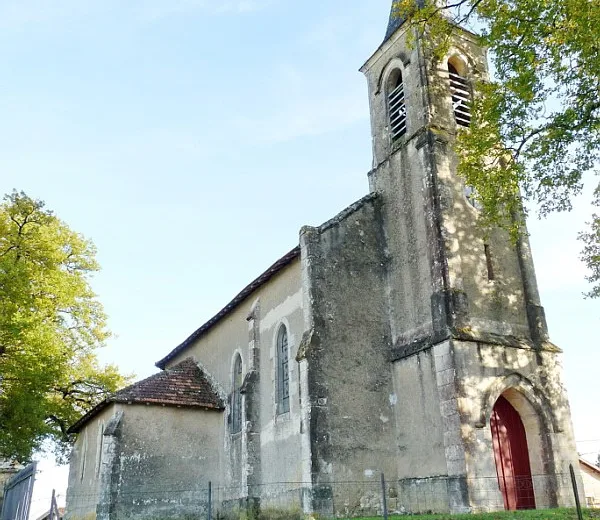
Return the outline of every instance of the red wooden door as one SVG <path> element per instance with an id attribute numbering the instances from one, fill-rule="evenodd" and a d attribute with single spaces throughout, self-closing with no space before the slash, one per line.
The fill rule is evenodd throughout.
<path id="1" fill-rule="evenodd" d="M 505 508 L 509 510 L 526 509 L 535 509 L 535 501 L 528 448 L 525 430 L 519 414 L 505 398 L 501 396 L 497 401 L 492 412 L 491 426 L 495 459 L 499 485 L 503 495 Z"/>

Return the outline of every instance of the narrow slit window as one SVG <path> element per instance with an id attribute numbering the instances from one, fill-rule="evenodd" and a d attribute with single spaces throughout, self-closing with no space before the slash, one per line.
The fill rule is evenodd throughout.
<path id="1" fill-rule="evenodd" d="M 390 87 L 390 91 L 388 95 L 388 102 L 390 122 L 390 129 L 393 143 L 396 141 L 406 133 L 407 125 L 407 116 L 402 74 L 398 69 L 397 75 L 391 83 Z"/>
<path id="2" fill-rule="evenodd" d="M 488 244 L 484 244 L 484 249 L 486 260 L 487 273 L 488 277 L 488 281 L 492 281 L 495 280 L 495 276 L 493 266 L 493 262 L 491 254 L 490 247 Z"/>
<path id="3" fill-rule="evenodd" d="M 102 423 L 98 433 L 99 435 L 97 446 L 96 467 L 96 474 L 97 478 L 100 474 L 100 471 L 102 463 L 102 452 L 103 446 L 104 428 L 104 424 Z"/>
<path id="4" fill-rule="evenodd" d="M 81 453 L 80 472 L 80 480 L 83 481 L 85 473 L 86 467 L 86 461 L 88 454 L 88 448 L 87 431 L 84 431 L 82 445 Z"/>
<path id="5" fill-rule="evenodd" d="M 232 411 L 231 432 L 236 433 L 240 432 L 242 428 L 242 398 L 241 394 L 242 380 L 242 364 L 241 355 L 237 354 L 234 365 L 233 382 L 232 405 Z"/>
<path id="6" fill-rule="evenodd" d="M 450 63 L 449 62 L 448 67 L 450 83 L 450 88 L 455 119 L 458 125 L 466 127 L 470 127 L 471 117 L 471 93 L 468 80 L 459 73 L 455 66 Z"/>
<path id="7" fill-rule="evenodd" d="M 278 413 L 285 413 L 289 411 L 289 359 L 288 336 L 286 327 L 282 325 L 279 330 L 277 337 L 277 405 Z"/>

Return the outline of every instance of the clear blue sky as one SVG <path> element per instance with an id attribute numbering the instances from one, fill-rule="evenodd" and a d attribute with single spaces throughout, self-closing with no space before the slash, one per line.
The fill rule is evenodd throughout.
<path id="1" fill-rule="evenodd" d="M 103 269 L 93 284 L 110 317 L 110 328 L 118 335 L 101 354 L 103 360 L 117 363 L 124 371 L 146 376 L 154 370 L 153 364 L 223 306 L 242 287 L 297 243 L 298 229 L 305 224 L 317 225 L 366 193 L 371 157 L 366 81 L 357 70 L 380 43 L 384 34 L 391 0 L 331 0 L 304 2 L 277 0 L 0 0 L 0 165 L 2 194 L 16 188 L 41 199 L 73 228 L 95 241 Z M 530 224 L 539 282 L 553 340 L 565 350 L 565 372 L 578 440 L 600 439 L 598 407 L 600 357 L 596 331 L 600 314 L 600 302 L 582 299 L 585 284 L 575 236 L 590 212 L 589 203 L 578 200 L 575 213 Z M 599 443 L 581 443 L 580 452 L 598 451 Z"/>

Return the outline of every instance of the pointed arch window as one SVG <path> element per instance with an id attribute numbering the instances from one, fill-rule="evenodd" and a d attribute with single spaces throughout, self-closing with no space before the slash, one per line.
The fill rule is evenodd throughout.
<path id="1" fill-rule="evenodd" d="M 279 414 L 289 412 L 289 358 L 288 337 L 287 328 L 282 324 L 278 331 L 277 338 L 277 410 Z"/>
<path id="2" fill-rule="evenodd" d="M 407 125 L 407 113 L 406 108 L 402 72 L 398 69 L 393 71 L 389 79 L 388 98 L 388 107 L 390 123 L 390 129 L 392 142 L 395 142 L 406 133 Z"/>
<path id="3" fill-rule="evenodd" d="M 481 210 L 482 206 L 478 198 L 477 192 L 473 186 L 469 185 L 465 185 L 463 192 L 468 202 L 473 208 L 477 210 Z"/>
<path id="4" fill-rule="evenodd" d="M 448 61 L 448 68 L 450 83 L 450 89 L 454 114 L 456 122 L 459 126 L 469 127 L 471 120 L 471 93 L 468 80 L 459 71 L 456 65 Z"/>
<path id="5" fill-rule="evenodd" d="M 231 433 L 237 433 L 241 431 L 242 423 L 242 398 L 241 394 L 242 380 L 242 362 L 241 357 L 238 353 L 235 359 L 233 371 L 233 389 L 231 407 Z"/>

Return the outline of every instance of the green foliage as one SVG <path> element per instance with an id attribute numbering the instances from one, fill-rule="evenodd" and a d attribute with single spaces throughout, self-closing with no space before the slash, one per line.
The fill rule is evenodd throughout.
<path id="1" fill-rule="evenodd" d="M 66 433 L 69 425 L 125 382 L 114 366 L 99 367 L 94 350 L 102 346 L 109 335 L 106 326 L 104 313 L 89 284 L 89 276 L 98 270 L 94 246 L 47 210 L 41 201 L 33 200 L 23 193 L 12 192 L 0 206 L 0 456 L 25 461 L 46 440 L 53 440 L 58 455 L 65 454 L 71 440 Z"/>
<path id="2" fill-rule="evenodd" d="M 554 211 L 570 210 L 574 196 L 581 192 L 585 173 L 600 170 L 600 0 L 457 0 L 439 8 L 434 0 L 425 0 L 423 9 L 415 9 L 415 0 L 398 0 L 395 4 L 399 14 L 407 17 L 418 30 L 428 32 L 433 53 L 439 57 L 447 51 L 450 33 L 456 24 L 475 26 L 481 33 L 481 43 L 489 48 L 494 66 L 494 78 L 490 81 L 474 78 L 475 94 L 472 109 L 473 120 L 470 130 L 458 132 L 457 149 L 460 158 L 459 172 L 476 191 L 483 210 L 483 225 L 500 225 L 511 230 L 515 237 L 520 230 L 524 211 L 520 196 L 536 205 L 542 216 Z M 600 240 L 598 218 L 594 217 L 587 232 L 580 235 L 586 245 L 582 256 L 592 271 L 589 279 L 594 285 L 591 296 L 600 296 L 599 257 Z"/>
<path id="3" fill-rule="evenodd" d="M 251 519 L 260 520 L 306 520 L 306 517 L 300 508 L 296 507 L 289 508 L 261 507 L 260 509 L 256 508 L 244 509 L 246 508 L 233 509 L 229 511 L 218 511 L 215 515 L 216 520 L 247 520 Z M 309 516 L 313 520 L 319 516 L 314 514 Z"/>
<path id="4" fill-rule="evenodd" d="M 269 507 L 271 508 L 261 508 L 259 516 L 258 515 L 259 520 L 304 520 L 304 515 L 301 509 L 297 508 L 287 509 Z"/>
<path id="5" fill-rule="evenodd" d="M 593 284 L 592 290 L 586 294 L 594 298 L 600 297 L 600 216 L 596 213 L 592 215 L 592 220 L 588 224 L 588 230 L 579 234 L 584 246 L 581 257 L 588 268 L 589 273 L 586 279 Z M 600 187 L 595 191 L 595 206 L 600 205 Z"/>
<path id="6" fill-rule="evenodd" d="M 401 520 L 407 518 L 414 520 L 545 520 L 549 519 L 558 520 L 574 520 L 578 519 L 576 509 L 541 509 L 539 510 L 503 511 L 490 513 L 468 514 L 460 514 L 456 515 L 444 514 L 412 515 L 391 515 L 389 520 Z M 600 518 L 600 510 L 584 510 L 583 515 L 585 519 L 595 519 Z M 362 518 L 359 520 L 381 520 L 381 517 L 370 517 L 368 518 Z"/>

